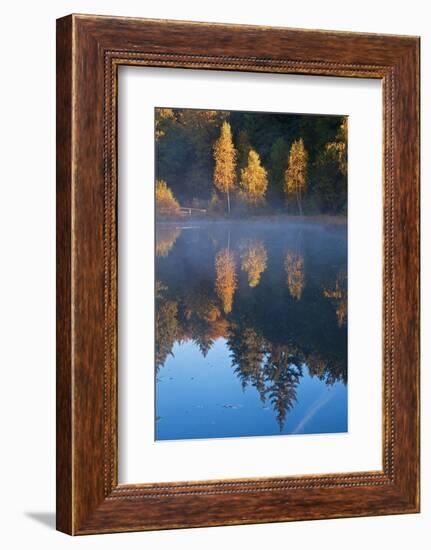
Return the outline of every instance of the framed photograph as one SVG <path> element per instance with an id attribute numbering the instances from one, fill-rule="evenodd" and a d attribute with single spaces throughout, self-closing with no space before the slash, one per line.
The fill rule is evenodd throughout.
<path id="1" fill-rule="evenodd" d="M 99 533 L 419 512 L 419 37 L 75 15 L 57 20 L 57 529 L 71 535 Z"/>

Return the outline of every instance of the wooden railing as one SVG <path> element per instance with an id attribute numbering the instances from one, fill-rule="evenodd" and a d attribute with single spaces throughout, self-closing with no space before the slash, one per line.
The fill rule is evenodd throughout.
<path id="1" fill-rule="evenodd" d="M 174 216 L 178 214 L 178 215 L 183 216 L 187 216 L 191 217 L 194 214 L 202 215 L 206 215 L 207 211 L 206 209 L 202 209 L 198 208 L 181 206 L 178 211 L 166 208 L 158 208 L 156 211 L 157 214 L 162 215 Z"/>
<path id="2" fill-rule="evenodd" d="M 190 216 L 195 213 L 198 214 L 203 214 L 205 215 L 207 211 L 206 209 L 202 209 L 189 207 L 180 207 L 180 213 L 183 215 L 188 215 Z"/>

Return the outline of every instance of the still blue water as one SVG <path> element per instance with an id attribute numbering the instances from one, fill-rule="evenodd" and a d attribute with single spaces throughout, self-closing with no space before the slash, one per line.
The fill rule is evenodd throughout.
<path id="1" fill-rule="evenodd" d="M 222 222 L 202 223 L 186 224 L 157 224 L 156 253 L 156 440 L 346 432 L 347 428 L 347 244 L 346 227 L 302 223 Z"/>

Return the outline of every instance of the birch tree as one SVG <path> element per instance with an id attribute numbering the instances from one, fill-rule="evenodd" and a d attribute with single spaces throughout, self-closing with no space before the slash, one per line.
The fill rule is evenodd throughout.
<path id="1" fill-rule="evenodd" d="M 237 154 L 233 143 L 231 126 L 228 122 L 224 121 L 221 127 L 220 135 L 214 145 L 214 149 L 213 154 L 215 162 L 214 173 L 214 184 L 218 190 L 226 194 L 227 198 L 228 213 L 230 213 L 230 192 L 235 188 L 236 172 L 236 160 Z"/>
<path id="2" fill-rule="evenodd" d="M 263 203 L 268 184 L 267 170 L 261 165 L 260 155 L 252 149 L 248 152 L 248 163 L 246 167 L 241 170 L 241 194 L 247 203 L 256 206 Z"/>
<path id="3" fill-rule="evenodd" d="M 306 192 L 307 182 L 307 173 L 308 155 L 302 138 L 293 142 L 289 153 L 288 166 L 285 173 L 285 182 L 284 189 L 287 197 L 295 197 L 297 202 L 299 212 L 302 217 L 302 195 Z"/>

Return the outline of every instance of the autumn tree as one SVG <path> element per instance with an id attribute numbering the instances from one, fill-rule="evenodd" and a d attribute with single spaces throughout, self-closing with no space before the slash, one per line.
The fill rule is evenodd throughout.
<path id="1" fill-rule="evenodd" d="M 245 202 L 253 206 L 256 206 L 263 203 L 268 184 L 267 172 L 261 164 L 260 158 L 258 153 L 252 149 L 248 152 L 248 163 L 246 167 L 241 170 L 241 179 L 240 183 L 241 189 L 241 196 Z"/>
<path id="2" fill-rule="evenodd" d="M 326 146 L 326 150 L 333 153 L 337 159 L 340 172 L 343 176 L 347 176 L 347 117 L 345 117 L 341 123 L 336 136 L 336 141 L 328 143 Z"/>
<path id="3" fill-rule="evenodd" d="M 226 194 L 227 198 L 228 211 L 230 214 L 230 192 L 234 189 L 236 177 L 236 160 L 237 154 L 233 143 L 231 125 L 225 120 L 222 124 L 219 138 L 215 141 L 213 153 L 215 162 L 214 173 L 214 184 L 218 190 Z"/>
<path id="4" fill-rule="evenodd" d="M 224 313 L 227 314 L 232 311 L 233 298 L 237 285 L 236 266 L 235 259 L 233 252 L 227 248 L 225 248 L 218 253 L 215 260 L 216 281 L 215 288 L 216 293 L 220 300 L 221 301 Z"/>
<path id="5" fill-rule="evenodd" d="M 220 141 L 224 121 L 230 128 L 230 151 L 236 150 L 235 169 L 231 170 L 233 181 L 229 183 L 230 202 L 241 178 L 241 170 L 247 167 L 250 149 L 255 147 L 268 173 L 268 186 L 264 197 L 268 203 L 279 204 L 279 195 L 287 197 L 291 206 L 297 211 L 296 186 L 288 197 L 285 193 L 285 174 L 293 141 L 302 139 L 307 151 L 308 163 L 306 196 L 301 188 L 303 212 L 347 213 L 347 117 L 295 115 L 282 116 L 277 113 L 255 113 L 236 111 L 221 111 L 193 109 L 155 108 L 155 165 L 156 179 L 166 181 L 178 201 L 186 206 L 193 206 L 193 201 L 201 201 L 198 207 L 211 209 L 212 214 L 219 216 L 227 211 L 224 177 L 219 185 L 215 181 L 215 141 Z"/>
<path id="6" fill-rule="evenodd" d="M 267 253 L 263 241 L 257 240 L 249 242 L 241 255 L 241 269 L 247 273 L 249 287 L 254 288 L 259 284 L 262 273 L 266 270 L 267 264 Z"/>
<path id="7" fill-rule="evenodd" d="M 169 108 L 155 108 L 155 133 L 156 141 L 160 140 L 164 136 L 169 129 L 172 124 L 175 120 L 175 116 L 173 110 Z"/>
<path id="8" fill-rule="evenodd" d="M 285 182 L 284 189 L 287 197 L 295 197 L 297 202 L 299 212 L 302 216 L 302 195 L 305 193 L 307 185 L 307 171 L 308 155 L 304 145 L 304 140 L 301 138 L 293 142 L 289 153 L 288 166 L 285 172 Z"/>
<path id="9" fill-rule="evenodd" d="M 334 140 L 327 143 L 317 156 L 315 164 L 316 174 L 314 179 L 313 188 L 314 196 L 320 211 L 331 213 L 347 213 L 347 116 L 341 122 Z"/>
<path id="10" fill-rule="evenodd" d="M 213 189 L 213 171 L 214 167 L 213 152 L 213 145 L 219 134 L 222 121 L 226 118 L 227 114 L 221 111 L 190 109 L 171 109 L 157 108 L 155 112 L 155 132 L 156 136 L 155 159 L 156 178 L 167 181 L 175 196 L 188 205 L 196 198 L 207 201 Z"/>
<path id="11" fill-rule="evenodd" d="M 166 215 L 176 215 L 179 211 L 179 204 L 177 200 L 176 200 L 172 191 L 164 180 L 157 180 L 155 189 L 156 209 L 157 214 Z"/>

